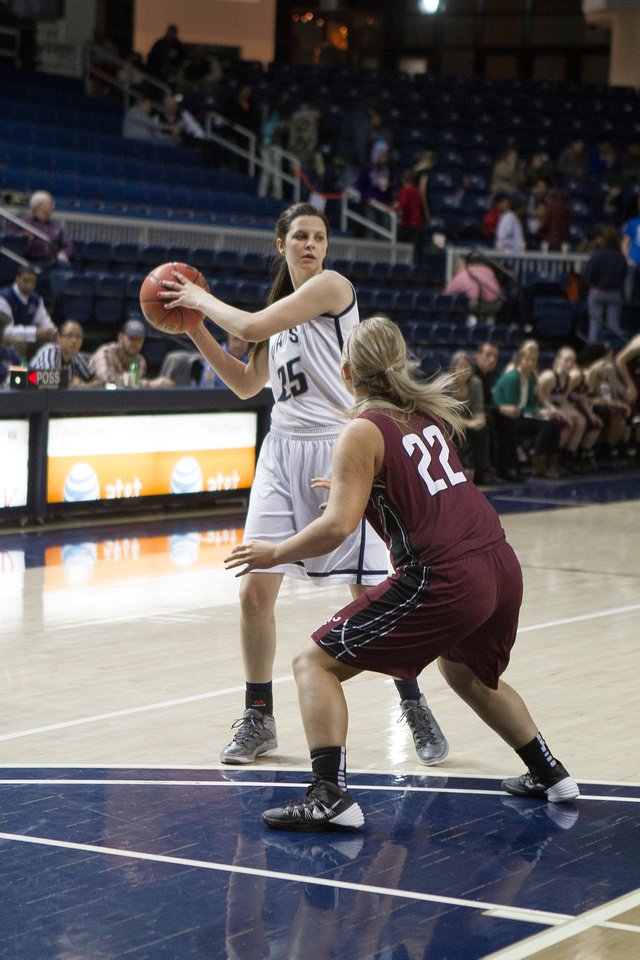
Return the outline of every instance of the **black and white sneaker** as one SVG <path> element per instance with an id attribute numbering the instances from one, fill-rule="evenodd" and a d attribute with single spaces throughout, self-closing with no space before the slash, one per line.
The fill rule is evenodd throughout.
<path id="1" fill-rule="evenodd" d="M 580 795 L 578 785 L 574 779 L 567 774 L 551 784 L 545 784 L 535 779 L 531 773 L 527 772 L 521 776 L 505 779 L 501 785 L 504 790 L 512 795 L 547 800 L 553 803 L 576 800 Z"/>
<path id="2" fill-rule="evenodd" d="M 351 797 L 349 793 L 330 782 L 314 778 L 308 789 L 306 796 L 283 807 L 278 807 L 267 810 L 262 814 L 262 821 L 271 828 L 304 832 L 320 832 L 329 830 L 350 831 L 360 828 L 364 823 L 364 816 L 359 805 Z"/>

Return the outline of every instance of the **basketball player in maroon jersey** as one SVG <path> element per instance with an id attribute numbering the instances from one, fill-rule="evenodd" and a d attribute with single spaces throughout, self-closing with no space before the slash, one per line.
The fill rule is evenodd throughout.
<path id="1" fill-rule="evenodd" d="M 327 553 L 340 544 L 365 516 L 389 546 L 395 573 L 328 619 L 295 657 L 294 668 L 304 727 L 311 754 L 313 781 L 304 799 L 264 812 L 263 821 L 270 827 L 294 830 L 354 830 L 364 824 L 363 813 L 346 789 L 347 708 L 341 684 L 366 669 L 412 680 L 434 659 L 451 688 L 518 753 L 528 769 L 525 774 L 503 781 L 502 788 L 513 794 L 557 802 L 578 798 L 578 785 L 548 748 L 519 694 L 499 678 L 507 666 L 516 635 L 522 595 L 522 571 L 491 504 L 466 477 L 450 436 L 461 433 L 462 406 L 450 393 L 450 377 L 428 382 L 413 379 L 400 329 L 386 318 L 373 317 L 351 330 L 342 353 L 342 375 L 355 400 L 351 422 L 343 429 L 334 449 L 329 499 L 324 513 L 298 533 L 276 545 L 256 540 L 235 548 L 226 562 L 228 568 L 242 567 L 239 573 Z"/>

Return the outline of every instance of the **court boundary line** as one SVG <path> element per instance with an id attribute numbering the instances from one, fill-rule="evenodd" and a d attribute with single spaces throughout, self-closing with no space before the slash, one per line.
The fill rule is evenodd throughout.
<path id="1" fill-rule="evenodd" d="M 510 909 L 507 905 L 496 904 L 401 889 L 397 889 L 310 876 L 303 874 L 295 874 L 187 858 L 175 857 L 138 851 L 58 840 L 40 837 L 0 832 L 0 840 L 40 845 L 81 852 L 195 868 L 233 874 L 238 874 L 299 883 L 309 884 L 366 893 L 474 909 L 486 912 Z M 561 924 L 575 920 L 575 915 L 524 908 L 517 908 L 521 918 L 540 925 Z"/>
<path id="2" fill-rule="evenodd" d="M 487 955 L 483 960 L 527 960 L 539 954 L 547 948 L 558 944 L 586 931 L 599 927 L 615 929 L 623 926 L 633 934 L 637 928 L 608 921 L 610 917 L 640 905 L 640 887 L 632 892 L 577 916 L 570 921 L 561 925 L 556 925 L 551 929 L 533 935 L 518 943 Z"/>
<path id="3" fill-rule="evenodd" d="M 4 779 L 0 778 L 0 788 L 4 785 L 26 786 L 30 785 L 47 786 L 117 786 L 192 787 L 236 787 L 282 789 L 306 789 L 309 781 L 297 782 L 212 780 L 164 780 L 76 778 L 65 779 L 52 777 L 32 778 L 14 778 Z M 363 784 L 350 780 L 348 787 L 352 790 L 382 792 L 396 792 L 400 791 L 431 794 L 440 793 L 467 796 L 491 796 L 506 797 L 509 793 L 500 789 L 487 789 L 441 786 L 424 786 L 381 784 Z M 640 803 L 640 796 L 634 797 L 608 796 L 580 794 L 579 800 L 630 803 Z M 464 780 L 464 775 L 459 776 Z"/>
<path id="4" fill-rule="evenodd" d="M 211 772 L 223 772 L 230 777 L 232 772 L 226 765 L 126 763 L 104 763 L 89 765 L 81 763 L 30 763 L 0 762 L 0 772 L 4 770 L 36 770 L 40 769 L 55 770 L 151 770 L 162 771 L 185 770 Z M 410 778 L 425 776 L 437 779 L 500 780 L 501 776 L 472 773 L 446 773 L 442 767 L 442 773 L 424 774 L 405 774 L 354 768 L 350 773 L 350 787 L 352 778 L 362 775 L 373 776 L 399 776 Z M 618 781 L 580 778 L 579 785 L 632 788 L 640 790 L 640 781 Z M 251 772 L 259 770 L 265 773 L 301 773 L 301 767 L 271 766 L 256 764 Z M 285 785 L 266 780 L 262 781 L 226 780 L 232 785 Z M 428 786 L 423 787 L 400 783 L 396 785 L 389 785 L 389 789 L 432 790 L 437 788 Z M 382 786 L 359 784 L 359 789 L 382 789 Z M 96 779 L 97 783 L 113 783 L 117 781 Z M 24 783 L 37 782 L 25 777 Z M 593 799 L 606 799 L 595 794 Z M 10 782 L 2 779 L 0 775 L 0 784 Z M 51 777 L 51 782 L 63 782 Z M 129 780 L 122 780 L 126 783 L 136 782 Z M 239 774 L 241 770 L 235 769 L 234 773 Z M 165 782 L 152 780 L 149 783 Z M 198 782 L 188 780 L 184 783 Z M 49 782 L 45 777 L 42 782 Z M 302 786 L 309 786 L 307 781 Z M 176 781 L 165 781 L 170 784 Z M 218 781 L 203 781 L 206 783 Z"/>

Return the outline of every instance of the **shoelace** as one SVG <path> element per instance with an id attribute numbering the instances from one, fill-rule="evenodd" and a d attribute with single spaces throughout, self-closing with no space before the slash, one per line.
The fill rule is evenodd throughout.
<path id="1" fill-rule="evenodd" d="M 430 717 L 426 714 L 424 710 L 417 706 L 405 708 L 402 715 L 397 722 L 400 723 L 404 722 L 409 724 L 409 716 L 415 725 L 415 730 L 412 726 L 412 730 L 417 736 L 420 744 L 424 743 L 428 744 L 438 741 L 432 725 Z"/>
<path id="2" fill-rule="evenodd" d="M 231 729 L 239 728 L 233 739 L 236 743 L 241 743 L 252 738 L 257 733 L 262 729 L 265 729 L 263 722 L 252 716 L 248 718 L 242 717 L 237 720 L 231 725 Z"/>

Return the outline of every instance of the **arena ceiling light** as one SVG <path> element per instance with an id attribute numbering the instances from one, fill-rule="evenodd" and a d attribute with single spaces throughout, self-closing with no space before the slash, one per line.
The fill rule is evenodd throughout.
<path id="1" fill-rule="evenodd" d="M 419 11 L 423 13 L 430 14 L 436 13 L 438 9 L 440 4 L 440 0 L 419 0 Z"/>

